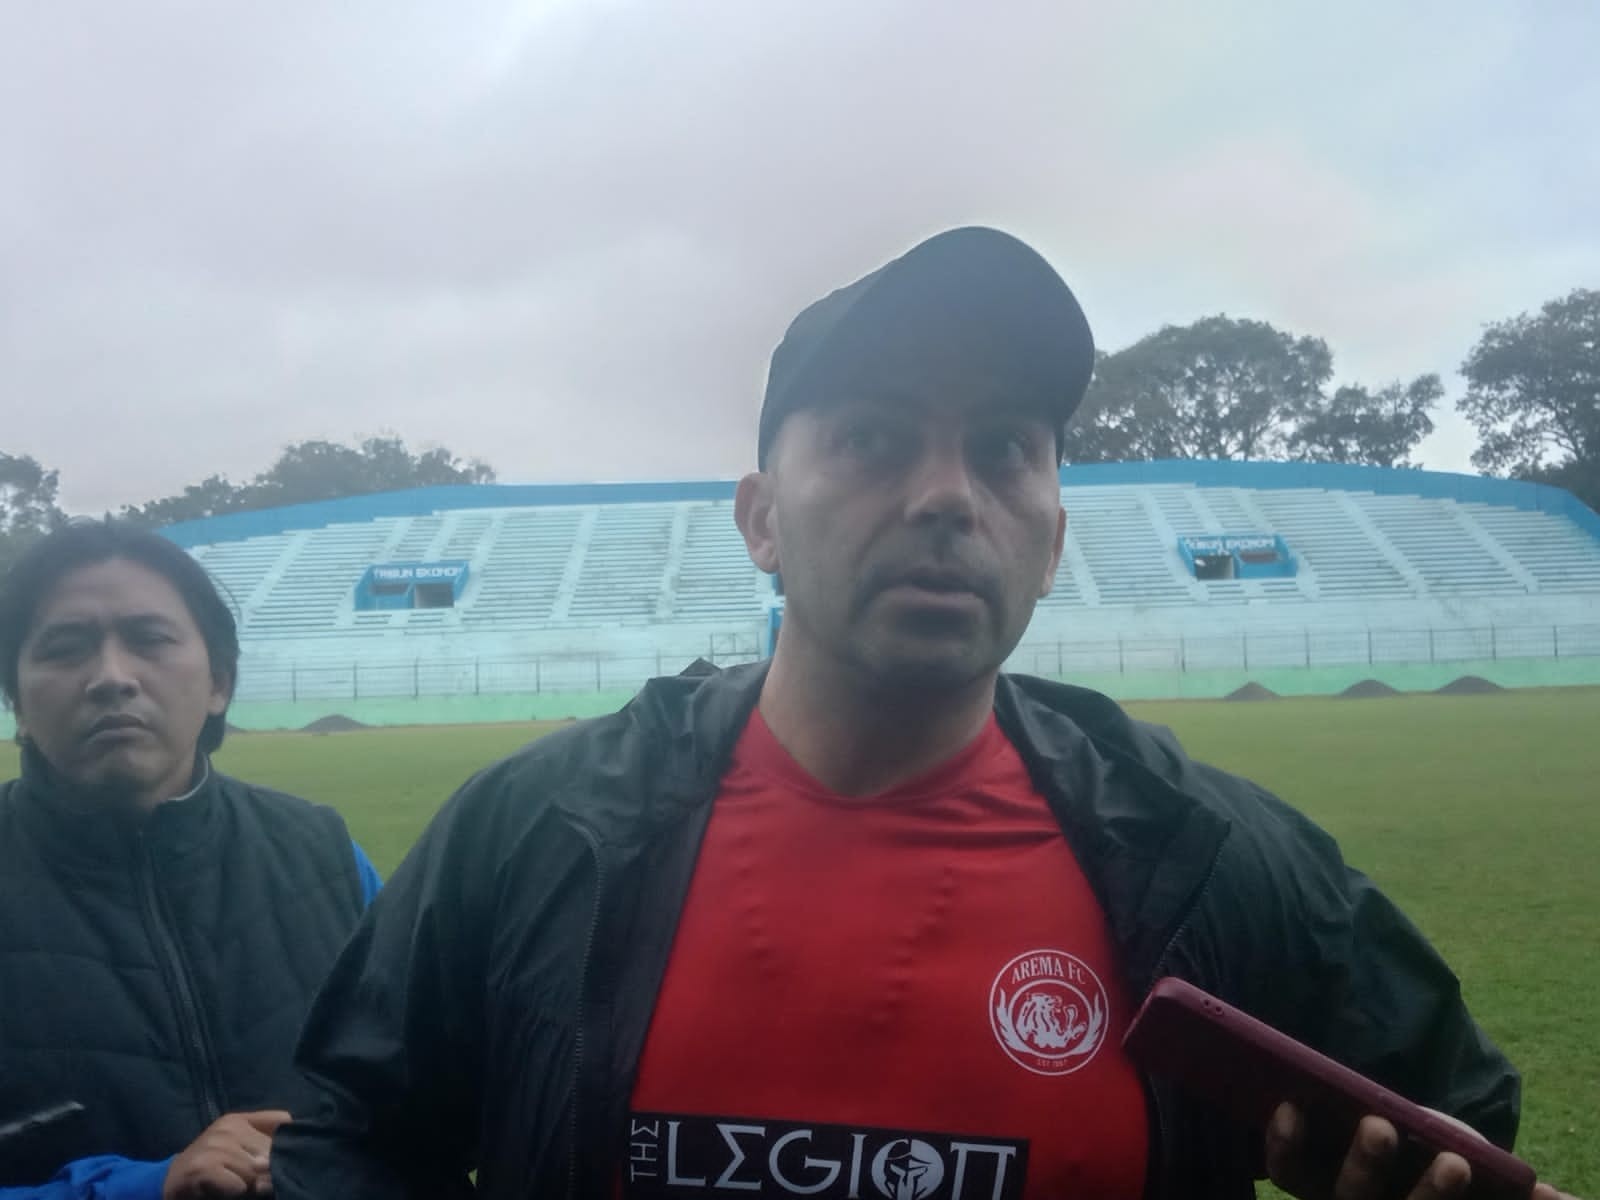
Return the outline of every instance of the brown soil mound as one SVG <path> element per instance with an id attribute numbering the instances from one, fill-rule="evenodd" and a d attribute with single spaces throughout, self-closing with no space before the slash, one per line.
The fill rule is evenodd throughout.
<path id="1" fill-rule="evenodd" d="M 1369 678 L 1355 683 L 1339 694 L 1343 697 L 1356 699 L 1392 697 L 1399 694 L 1398 690 L 1378 680 Z"/>
<path id="2" fill-rule="evenodd" d="M 341 714 L 333 714 L 318 719 L 303 727 L 303 732 L 318 733 L 338 733 L 366 729 L 370 726 Z"/>
<path id="3" fill-rule="evenodd" d="M 1499 685 L 1478 676 L 1462 676 L 1437 689 L 1437 694 L 1446 695 L 1480 695 L 1496 693 L 1506 690 Z"/>
<path id="4" fill-rule="evenodd" d="M 1277 693 L 1257 683 L 1250 682 L 1227 695 L 1224 699 L 1228 701 L 1258 701 L 1279 699 Z"/>

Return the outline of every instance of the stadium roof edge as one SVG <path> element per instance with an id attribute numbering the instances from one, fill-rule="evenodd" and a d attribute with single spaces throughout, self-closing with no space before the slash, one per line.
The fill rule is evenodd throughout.
<path id="1" fill-rule="evenodd" d="M 1567 491 L 1545 485 L 1462 474 L 1353 465 L 1195 460 L 1083 464 L 1062 468 L 1063 487 L 1182 483 L 1213 487 L 1238 487 L 1268 490 L 1303 488 L 1394 494 L 1472 502 L 1566 515 L 1600 541 L 1600 517 Z M 443 510 L 660 502 L 730 500 L 735 492 L 734 480 L 514 485 L 496 484 L 438 486 L 380 493 L 224 515 L 173 524 L 161 532 L 181 546 L 190 547 L 390 517 L 420 516 Z"/>

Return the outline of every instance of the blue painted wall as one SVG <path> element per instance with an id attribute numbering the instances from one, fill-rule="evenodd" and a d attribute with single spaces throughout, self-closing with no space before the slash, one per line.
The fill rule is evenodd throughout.
<path id="1" fill-rule="evenodd" d="M 1063 487 L 1174 483 L 1256 489 L 1315 488 L 1448 499 L 1566 515 L 1600 541 L 1600 516 L 1561 488 L 1463 474 L 1328 464 L 1186 460 L 1074 465 L 1061 470 Z M 732 500 L 734 481 L 679 482 L 540 485 L 459 485 L 412 489 L 221 516 L 176 524 L 163 531 L 171 540 L 188 547 L 389 517 L 416 516 L 455 509 Z"/>

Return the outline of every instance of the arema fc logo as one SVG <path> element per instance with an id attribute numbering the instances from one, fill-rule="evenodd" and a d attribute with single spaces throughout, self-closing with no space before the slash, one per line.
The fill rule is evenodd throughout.
<path id="1" fill-rule="evenodd" d="M 1009 961 L 996 976 L 989 997 L 989 1012 L 993 1031 L 1003 1050 L 1017 1064 L 1034 1073 L 1044 1075 L 1066 1075 L 1079 1070 L 1091 1061 L 1106 1037 L 1108 1001 L 1100 980 L 1081 960 L 1064 952 L 1046 949 L 1026 952 Z"/>

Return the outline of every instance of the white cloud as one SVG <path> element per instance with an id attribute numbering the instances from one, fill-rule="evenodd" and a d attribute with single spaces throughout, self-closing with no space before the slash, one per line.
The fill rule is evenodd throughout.
<path id="1" fill-rule="evenodd" d="M 71 0 L 10 8 L 0 22 L 0 144 L 9 148 L 0 200 L 0 445 L 61 468 L 67 502 L 86 511 L 167 493 L 216 470 L 248 476 L 289 440 L 387 430 L 490 460 L 511 479 L 727 476 L 748 466 L 765 358 L 798 308 L 940 227 L 981 219 L 1034 239 L 1079 290 L 1103 345 L 1117 347 L 1164 323 L 1228 310 L 1329 339 L 1342 377 L 1375 380 L 1454 369 L 1483 324 L 1600 277 L 1600 232 L 1592 215 L 1600 152 L 1589 126 L 1600 92 L 1582 49 L 1600 42 L 1600 14 L 1575 0 L 1522 10 L 1498 4 L 1353 5 L 1316 11 L 1259 0 L 1109 6 L 1021 0 L 980 7 L 899 0 L 738 3 L 707 0 L 473 0 L 450 6 L 395 0 L 247 7 Z M 1431 463 L 1464 467 L 1471 433 L 1450 421 L 1429 446 Z"/>

